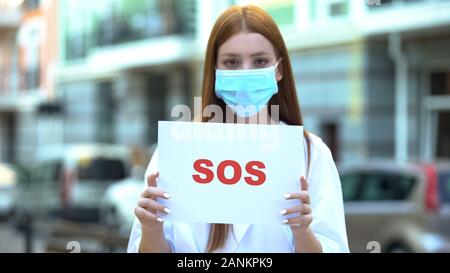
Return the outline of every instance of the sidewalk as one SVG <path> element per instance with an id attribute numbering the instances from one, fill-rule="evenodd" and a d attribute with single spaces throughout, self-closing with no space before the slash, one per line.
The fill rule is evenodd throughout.
<path id="1" fill-rule="evenodd" d="M 11 227 L 8 222 L 0 222 L 0 253 L 23 253 L 25 249 L 25 244 L 23 236 Z M 33 252 L 38 253 L 42 253 L 44 249 L 44 243 L 40 239 L 36 240 L 35 239 Z"/>

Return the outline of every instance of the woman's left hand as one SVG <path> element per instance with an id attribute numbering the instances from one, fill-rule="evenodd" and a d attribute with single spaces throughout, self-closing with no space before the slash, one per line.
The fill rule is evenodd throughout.
<path id="1" fill-rule="evenodd" d="M 300 180 L 300 192 L 290 193 L 285 194 L 285 198 L 289 200 L 292 199 L 300 199 L 300 204 L 296 206 L 280 211 L 284 215 L 289 215 L 295 213 L 300 213 L 300 215 L 288 219 L 283 221 L 284 224 L 290 225 L 294 235 L 305 232 L 305 231 L 309 231 L 309 227 L 313 220 L 312 215 L 310 204 L 310 197 L 308 191 L 308 183 L 303 175 Z"/>

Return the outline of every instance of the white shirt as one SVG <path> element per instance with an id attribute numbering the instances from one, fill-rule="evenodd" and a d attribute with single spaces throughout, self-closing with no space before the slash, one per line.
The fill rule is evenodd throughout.
<path id="1" fill-rule="evenodd" d="M 329 148 L 324 144 L 320 138 L 310 133 L 311 143 L 311 159 L 309 175 L 307 178 L 310 197 L 313 220 L 310 227 L 321 244 L 323 252 L 349 252 L 346 230 L 341 185 L 339 176 Z M 279 252 L 295 252 L 294 238 L 289 225 L 281 225 L 277 226 L 233 224 L 233 232 L 230 232 L 224 247 L 216 252 L 248 252 L 259 253 L 268 252 L 272 253 Z M 205 251 L 209 235 L 210 224 L 198 224 L 164 221 L 163 226 L 164 235 L 171 248 L 172 252 L 186 252 L 193 253 Z M 141 228 L 139 220 L 135 218 L 128 245 L 128 252 L 138 252 L 141 235 Z M 147 169 L 145 177 L 157 170 L 158 152 L 156 149 Z M 305 165 L 307 161 L 307 142 L 303 139 L 305 155 Z M 145 187 L 147 184 L 144 178 Z"/>

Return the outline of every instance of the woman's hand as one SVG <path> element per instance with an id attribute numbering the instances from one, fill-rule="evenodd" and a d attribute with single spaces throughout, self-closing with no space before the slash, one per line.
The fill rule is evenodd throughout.
<path id="1" fill-rule="evenodd" d="M 157 187 L 156 178 L 160 175 L 157 171 L 147 177 L 147 183 L 148 187 L 143 191 L 138 202 L 138 204 L 135 210 L 135 214 L 139 220 L 143 229 L 157 229 L 162 228 L 163 219 L 156 215 L 157 211 L 168 214 L 170 210 L 157 202 L 157 197 L 166 199 L 170 198 L 170 195 Z"/>
<path id="2" fill-rule="evenodd" d="M 282 211 L 281 213 L 284 215 L 288 215 L 294 213 L 300 213 L 299 215 L 283 221 L 283 223 L 290 225 L 292 231 L 294 236 L 295 242 L 295 248 L 296 252 L 322 252 L 322 248 L 320 242 L 319 242 L 310 228 L 313 218 L 310 203 L 310 197 L 308 191 L 308 184 L 305 178 L 302 176 L 300 180 L 300 192 L 284 194 L 286 199 L 300 199 L 300 204 Z"/>
<path id="3" fill-rule="evenodd" d="M 286 199 L 300 199 L 300 204 L 296 206 L 287 209 L 280 212 L 284 215 L 287 215 L 295 213 L 300 213 L 300 215 L 296 217 L 293 217 L 287 220 L 283 220 L 283 223 L 289 225 L 294 233 L 301 231 L 306 231 L 311 223 L 313 218 L 312 218 L 309 193 L 307 192 L 308 186 L 306 179 L 302 176 L 300 180 L 301 182 L 301 192 L 289 193 L 285 194 Z"/>
<path id="4" fill-rule="evenodd" d="M 157 212 L 170 213 L 169 209 L 160 204 L 156 201 L 158 197 L 167 199 L 171 196 L 157 187 L 156 178 L 160 175 L 157 171 L 147 177 L 147 183 L 148 187 L 143 191 L 134 212 L 141 224 L 142 234 L 139 246 L 139 252 L 171 252 L 170 246 L 164 237 L 163 227 L 162 225 L 163 219 L 158 217 L 156 214 Z"/>

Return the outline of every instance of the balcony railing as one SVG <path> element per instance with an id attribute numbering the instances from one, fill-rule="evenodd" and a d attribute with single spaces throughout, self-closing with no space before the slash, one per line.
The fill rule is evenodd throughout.
<path id="1" fill-rule="evenodd" d="M 91 49 L 101 47 L 117 45 L 130 42 L 176 34 L 185 35 L 195 35 L 196 9 L 196 0 L 159 0 L 158 2 L 164 3 L 151 8 L 147 8 L 131 14 L 125 14 L 122 12 L 109 12 L 95 18 L 93 27 L 76 33 L 66 33 L 66 59 L 71 60 L 85 58 Z"/>
<path id="2" fill-rule="evenodd" d="M 0 6 L 0 29 L 11 29 L 18 28 L 20 24 L 21 18 L 21 11 L 18 9 L 13 9 L 5 7 L 1 5 Z"/>
<path id="3" fill-rule="evenodd" d="M 434 2 L 444 2 L 440 0 L 366 0 L 366 2 L 371 10 L 377 11 L 378 10 L 382 10 L 386 8 L 389 8 L 402 7 L 410 5 L 427 3 Z"/>

